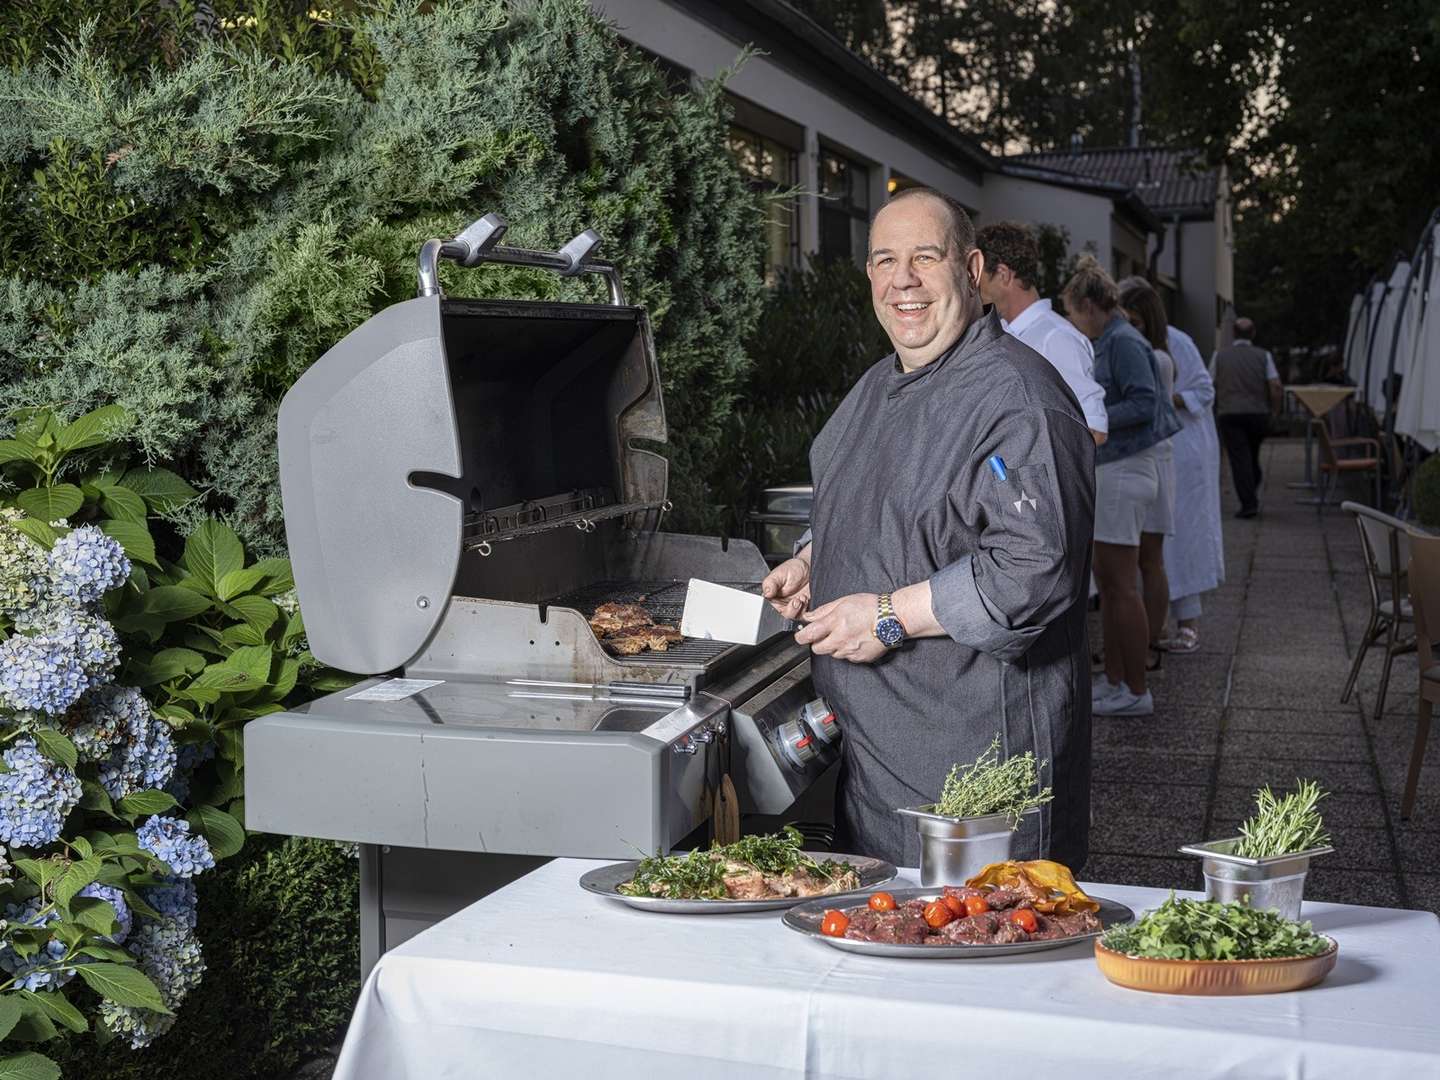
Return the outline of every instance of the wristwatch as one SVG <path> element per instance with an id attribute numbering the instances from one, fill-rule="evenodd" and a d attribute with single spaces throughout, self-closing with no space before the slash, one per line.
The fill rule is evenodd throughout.
<path id="1" fill-rule="evenodd" d="M 879 594 L 877 619 L 872 631 L 877 639 L 888 649 L 896 648 L 906 640 L 906 632 L 892 605 L 892 597 L 890 593 Z"/>

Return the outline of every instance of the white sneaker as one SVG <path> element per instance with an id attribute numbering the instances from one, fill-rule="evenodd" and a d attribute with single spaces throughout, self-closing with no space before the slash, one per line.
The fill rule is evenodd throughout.
<path id="1" fill-rule="evenodd" d="M 1150 691 L 1137 695 L 1125 686 L 1121 686 L 1115 693 L 1102 698 L 1092 698 L 1092 714 L 1103 716 L 1153 716 L 1154 708 L 1153 697 Z"/>
<path id="2" fill-rule="evenodd" d="M 1121 691 L 1122 687 L 1118 684 L 1111 683 L 1103 673 L 1092 679 L 1092 705 L 1109 698 Z"/>

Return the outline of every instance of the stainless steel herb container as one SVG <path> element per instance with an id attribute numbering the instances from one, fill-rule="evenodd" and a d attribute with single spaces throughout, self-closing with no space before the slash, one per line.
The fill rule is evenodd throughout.
<path id="1" fill-rule="evenodd" d="M 1232 854 L 1242 838 L 1234 838 L 1184 846 L 1179 851 L 1200 857 L 1206 884 L 1206 899 L 1225 902 L 1237 901 L 1248 895 L 1251 907 L 1262 910 L 1274 909 L 1285 918 L 1298 921 L 1301 911 L 1304 884 L 1311 858 L 1333 852 L 1333 847 L 1325 846 L 1279 856 L 1249 858 Z"/>
<path id="2" fill-rule="evenodd" d="M 914 819 L 920 838 L 920 882 L 922 886 L 960 885 L 991 864 L 1009 859 L 1015 827 L 1012 817 L 1004 813 L 970 818 L 956 818 L 933 813 L 933 807 L 900 808 L 897 812 Z M 1025 812 L 1038 813 L 1038 807 Z"/>

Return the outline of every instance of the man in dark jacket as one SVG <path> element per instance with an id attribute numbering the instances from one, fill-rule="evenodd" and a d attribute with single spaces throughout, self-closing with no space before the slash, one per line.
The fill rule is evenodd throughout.
<path id="1" fill-rule="evenodd" d="M 843 848 L 916 866 L 919 850 L 914 828 L 895 810 L 936 801 L 951 765 L 974 761 L 998 735 L 1006 758 L 1032 750 L 1055 800 L 1025 820 L 1014 842 L 1016 858 L 1053 857 L 1078 869 L 1087 855 L 1089 821 L 1090 703 L 1086 605 L 1094 508 L 1094 442 L 1073 394 L 1045 358 L 1002 329 L 996 312 L 982 307 L 977 287 L 985 264 L 964 208 L 937 192 L 912 188 L 888 202 L 872 223 L 867 267 L 875 312 L 896 350 L 864 374 L 814 441 L 810 459 L 815 488 L 812 541 L 767 577 L 763 592 L 785 616 L 805 619 L 796 641 L 812 646 L 815 685 L 838 715 L 844 736 L 836 821 Z"/>
<path id="2" fill-rule="evenodd" d="M 1233 344 L 1215 352 L 1210 369 L 1216 394 L 1215 406 L 1219 434 L 1230 462 L 1234 485 L 1241 505 L 1236 517 L 1253 518 L 1258 512 L 1258 489 L 1261 481 L 1260 448 L 1267 433 L 1272 415 L 1279 409 L 1284 394 L 1272 355 L 1252 342 L 1256 328 L 1249 318 L 1236 318 L 1234 326 L 1236 338 Z"/>

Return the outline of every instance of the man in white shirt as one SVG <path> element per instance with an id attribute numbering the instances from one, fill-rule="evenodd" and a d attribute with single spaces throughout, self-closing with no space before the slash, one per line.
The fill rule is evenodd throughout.
<path id="1" fill-rule="evenodd" d="M 1053 312 L 1051 301 L 1040 297 L 1036 285 L 1039 267 L 1039 248 L 1033 233 L 1027 226 L 1013 222 L 999 222 L 979 229 L 975 240 L 984 257 L 984 270 L 979 284 L 982 301 L 995 306 L 1005 330 L 1042 355 L 1057 370 L 1078 401 L 1097 445 L 1106 441 L 1108 427 L 1104 390 L 1093 378 L 1094 357 L 1091 343 L 1066 319 Z"/>

